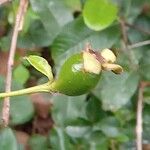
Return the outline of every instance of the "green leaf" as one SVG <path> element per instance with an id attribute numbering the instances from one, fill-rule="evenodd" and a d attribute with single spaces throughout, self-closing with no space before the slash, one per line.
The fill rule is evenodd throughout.
<path id="1" fill-rule="evenodd" d="M 52 114 L 55 124 L 60 126 L 64 126 L 69 123 L 76 122 L 80 121 L 79 120 L 79 118 L 85 117 L 84 107 L 85 105 L 85 95 L 73 97 L 69 96 L 61 95 L 57 96 L 53 96 L 52 98 L 53 102 Z"/>
<path id="2" fill-rule="evenodd" d="M 0 134 L 0 150 L 17 150 L 17 142 L 12 130 L 9 128 L 3 128 L 5 129 L 1 129 Z"/>
<path id="3" fill-rule="evenodd" d="M 16 96 L 18 97 L 14 97 L 10 98 L 10 124 L 15 125 L 22 124 L 29 121 L 33 116 L 34 114 L 34 109 L 31 99 L 27 96 Z M 18 83 L 20 82 L 14 81 L 13 80 L 12 86 L 12 90 L 21 89 L 23 88 L 22 84 Z M 1 88 L 0 86 L 0 91 L 2 90 L 4 90 L 4 78 L 0 77 L 0 82 Z M 0 101 L 0 110 L 2 110 L 3 102 L 4 101 Z M 1 116 L 1 111 L 0 113 L 0 118 Z M 2 88 L 3 86 L 3 89 Z"/>
<path id="4" fill-rule="evenodd" d="M 64 1 L 67 5 L 68 6 L 72 9 L 73 13 L 75 11 L 81 11 L 81 1 L 79 0 L 64 0 Z"/>
<path id="5" fill-rule="evenodd" d="M 50 0 L 52 1 L 46 0 L 30 0 L 31 6 L 34 12 L 35 12 L 39 15 L 39 19 L 40 19 L 43 25 L 45 30 L 46 30 L 47 34 L 49 37 L 49 43 L 45 43 L 45 46 L 48 46 L 53 40 L 61 29 L 61 27 L 73 19 L 71 12 L 64 3 L 63 1 L 57 0 Z M 38 30 L 41 28 L 37 29 Z M 42 36 L 42 33 L 41 34 Z"/>
<path id="6" fill-rule="evenodd" d="M 149 116 L 150 112 L 150 105 L 146 105 L 144 106 L 143 115 L 143 125 L 144 129 L 142 130 L 144 131 L 143 134 L 143 139 L 146 141 L 150 141 L 150 136 L 149 138 L 150 130 L 150 114 Z"/>
<path id="7" fill-rule="evenodd" d="M 37 47 L 42 47 L 50 45 L 50 44 L 53 40 L 54 37 L 53 36 L 48 34 L 48 33 L 44 27 L 41 21 L 39 20 L 32 20 L 32 22 L 28 30 L 28 32 L 24 34 L 20 34 L 18 40 L 17 44 L 19 48 L 20 47 L 26 49 L 33 49 L 31 48 L 35 49 Z M 7 41 L 9 40 L 8 38 Z"/>
<path id="8" fill-rule="evenodd" d="M 145 106 L 143 112 L 144 110 L 143 115 L 144 113 L 143 122 L 143 123 L 148 126 L 149 126 L 150 129 L 150 114 L 149 116 L 150 110 L 150 106 L 148 105 L 147 105 Z"/>
<path id="9" fill-rule="evenodd" d="M 27 96 L 18 96 L 16 97 L 12 97 L 10 103 L 11 107 L 10 108 L 10 118 L 11 116 L 10 123 L 13 125 L 17 125 L 25 123 L 32 119 L 32 118 L 34 115 L 34 109 L 31 99 Z"/>
<path id="10" fill-rule="evenodd" d="M 13 76 L 15 80 L 21 83 L 21 84 L 25 84 L 28 79 L 30 75 L 28 70 L 22 65 L 18 65 L 20 66 L 17 66 L 17 69 L 16 67 L 13 73 L 14 76 Z"/>
<path id="11" fill-rule="evenodd" d="M 46 0 L 30 0 L 31 8 L 33 10 L 27 12 L 24 23 L 25 27 L 24 31 L 19 35 L 18 42 L 18 46 L 22 48 L 32 48 L 39 47 L 48 46 L 52 43 L 54 39 L 57 35 L 63 26 L 67 23 L 73 20 L 73 17 L 70 10 L 67 7 L 63 1 L 57 0 L 50 0 L 52 1 Z M 9 41 L 11 40 L 6 40 Z"/>
<path id="12" fill-rule="evenodd" d="M 150 79 L 150 61 L 149 57 L 150 59 L 150 54 L 149 47 L 146 48 L 148 49 L 144 49 L 144 54 L 142 59 L 140 63 L 140 67 L 139 70 L 141 74 L 143 80 L 149 81 Z"/>
<path id="13" fill-rule="evenodd" d="M 112 24 L 112 23 L 117 17 L 117 13 L 118 9 L 117 8 L 114 4 L 107 0 L 87 0 L 85 3 L 83 11 L 83 15 L 85 23 L 88 27 L 94 30 L 99 31 L 107 27 Z"/>
<path id="14" fill-rule="evenodd" d="M 139 74 L 138 76 L 137 72 L 129 72 L 131 73 L 125 72 L 120 75 L 116 75 L 110 72 L 107 72 L 102 74 L 101 80 L 95 90 L 93 91 L 96 96 L 101 98 L 102 103 L 103 107 L 104 110 L 108 110 L 115 111 L 117 110 L 129 102 L 129 101 L 135 92 L 138 86 L 139 80 Z"/>
<path id="15" fill-rule="evenodd" d="M 48 142 L 46 137 L 44 136 L 38 135 L 34 135 L 30 137 L 32 138 L 29 139 L 29 145 L 32 150 L 48 150 Z"/>
<path id="16" fill-rule="evenodd" d="M 144 97 L 144 101 L 145 103 L 150 105 L 150 87 L 146 87 L 145 86 L 143 95 Z"/>
<path id="17" fill-rule="evenodd" d="M 24 35 L 26 34 L 24 33 L 27 33 L 30 27 L 34 21 L 39 19 L 39 16 L 33 11 L 31 7 L 30 6 L 27 10 L 27 12 L 25 14 L 24 23 L 23 28 L 21 34 Z"/>
<path id="18" fill-rule="evenodd" d="M 114 112 L 115 117 L 119 120 L 122 125 L 125 125 L 127 121 L 131 121 L 130 120 L 135 118 L 135 116 L 134 112 L 133 112 L 131 107 L 126 107 L 128 108 L 124 107 L 122 109 L 121 107 L 118 111 Z"/>
<path id="19" fill-rule="evenodd" d="M 110 48 L 118 39 L 119 35 L 118 26 L 113 26 L 101 32 L 98 32 L 92 31 L 86 27 L 83 21 L 83 19 L 81 16 L 70 23 L 63 27 L 62 32 L 57 36 L 52 45 L 51 51 L 52 49 L 52 55 L 56 65 L 59 65 L 63 63 L 64 59 L 64 58 L 68 57 L 73 54 L 79 52 L 81 52 L 84 48 L 87 42 L 90 42 L 92 46 L 92 48 L 97 50 L 105 48 Z"/>
<path id="20" fill-rule="evenodd" d="M 90 137 L 87 137 L 86 141 L 88 142 L 90 149 L 91 150 L 108 150 L 109 148 L 108 149 L 109 145 L 109 141 L 107 137 L 100 131 L 94 131 L 88 136 Z"/>
<path id="21" fill-rule="evenodd" d="M 94 129 L 97 130 L 101 130 L 106 136 L 111 137 L 115 137 L 119 135 L 119 129 L 118 131 L 119 123 L 116 119 L 117 118 L 112 117 L 108 117 L 106 118 L 105 118 L 99 122 L 100 123 L 95 124 Z"/>
<path id="22" fill-rule="evenodd" d="M 8 51 L 10 47 L 11 39 L 10 35 L 9 35 L 2 37 L 0 40 L 0 46 L 3 52 L 4 51 Z"/>
<path id="23" fill-rule="evenodd" d="M 31 55 L 27 57 L 25 57 L 33 67 L 46 76 L 47 76 L 50 81 L 54 80 L 53 79 L 53 75 L 52 72 L 51 67 L 48 63 L 47 60 L 39 56 Z"/>
<path id="24" fill-rule="evenodd" d="M 53 150 L 68 150 L 72 149 L 71 150 L 73 149 L 72 145 L 69 140 L 69 138 L 63 129 L 58 127 L 54 127 L 51 131 L 49 137 L 49 142 Z"/>
<path id="25" fill-rule="evenodd" d="M 73 17 L 70 10 L 68 8 L 63 1 L 57 0 L 50 0 L 52 1 L 46 0 L 45 1 L 39 0 L 33 0 L 29 1 L 31 2 L 32 9 L 39 14 L 40 18 L 42 21 L 44 25 L 48 32 L 49 31 L 53 29 L 56 29 L 55 25 L 60 26 L 62 26 L 69 22 L 73 19 Z M 54 32 L 53 30 L 52 32 Z"/>
<path id="26" fill-rule="evenodd" d="M 104 117 L 105 115 L 104 111 L 101 109 L 101 104 L 99 100 L 99 98 L 98 100 L 95 96 L 91 96 L 88 101 L 88 103 L 86 107 L 86 113 L 88 120 L 92 122 L 93 123 L 97 122 L 98 121 Z"/>
<path id="27" fill-rule="evenodd" d="M 135 141 L 130 141 L 125 143 L 121 145 L 120 144 L 120 149 L 123 150 L 134 150 L 135 148 Z"/>
<path id="28" fill-rule="evenodd" d="M 99 122 L 100 123 L 95 124 L 94 129 L 97 130 L 101 130 L 107 137 L 112 138 L 116 138 L 116 140 L 118 140 L 120 142 L 124 142 L 128 141 L 128 137 L 122 132 L 121 133 L 120 125 L 118 121 L 115 117 L 108 117 L 103 119 Z"/>
<path id="29" fill-rule="evenodd" d="M 70 137 L 79 138 L 83 138 L 83 136 L 84 136 L 91 131 L 91 127 L 89 126 L 67 126 L 66 128 L 66 132 Z"/>

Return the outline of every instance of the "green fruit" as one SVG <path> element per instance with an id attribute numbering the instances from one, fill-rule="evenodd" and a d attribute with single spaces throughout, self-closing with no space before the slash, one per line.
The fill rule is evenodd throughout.
<path id="1" fill-rule="evenodd" d="M 57 91 L 66 95 L 73 96 L 81 95 L 86 93 L 96 86 L 100 78 L 101 67 L 101 65 L 91 53 L 85 52 L 85 55 L 84 55 L 84 51 L 83 53 L 81 53 L 73 55 L 69 58 L 66 61 L 62 66 L 57 79 L 54 81 L 53 86 L 56 90 Z M 95 74 L 95 70 L 92 73 L 92 65 L 94 69 L 96 68 L 94 67 L 99 65 L 100 66 L 98 69 L 99 72 L 98 73 L 96 72 Z M 84 66 L 88 67 L 89 64 L 89 70 L 91 71 L 87 71 L 84 67 Z M 87 57 L 87 60 L 85 60 L 86 58 Z M 83 55 L 85 56 L 84 58 Z M 87 54 L 88 56 L 86 56 Z M 91 60 L 90 58 L 91 56 Z M 87 64 L 84 64 L 85 63 Z M 94 65 L 95 63 L 95 66 Z"/>

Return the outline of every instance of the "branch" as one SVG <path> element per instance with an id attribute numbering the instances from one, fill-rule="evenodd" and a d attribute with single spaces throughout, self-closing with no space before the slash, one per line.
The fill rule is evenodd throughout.
<path id="1" fill-rule="evenodd" d="M 142 124 L 143 120 L 142 122 L 142 117 L 143 103 L 143 95 L 144 89 L 146 86 L 150 86 L 150 82 L 141 82 L 140 85 L 138 95 L 137 109 L 137 113 L 136 120 L 137 118 L 136 127 L 136 146 L 137 150 L 142 150 L 142 133 L 143 129 Z"/>
<path id="2" fill-rule="evenodd" d="M 128 49 L 127 44 L 128 46 L 128 38 L 126 29 L 125 22 L 123 19 L 120 19 L 119 21 L 121 29 L 122 34 L 122 38 L 124 43 L 125 48 Z"/>
<path id="3" fill-rule="evenodd" d="M 142 27 L 138 26 L 125 22 L 125 25 L 131 28 L 133 28 L 145 34 L 150 35 L 150 31 L 143 29 Z"/>
<path id="4" fill-rule="evenodd" d="M 132 69 L 136 69 L 138 67 L 134 64 L 133 57 L 134 57 L 132 52 L 130 50 L 128 46 L 129 40 L 128 41 L 127 29 L 125 24 L 125 20 L 122 18 L 120 18 L 119 21 L 121 29 L 122 36 L 123 42 L 123 48 L 122 49 L 124 52 L 128 57 L 130 64 L 130 65 Z"/>
<path id="5" fill-rule="evenodd" d="M 147 41 L 144 41 L 136 43 L 133 44 L 128 46 L 128 49 L 131 49 L 141 47 L 146 45 L 150 45 L 150 40 L 145 40 Z"/>
<path id="6" fill-rule="evenodd" d="M 137 114 L 136 119 L 137 117 L 136 128 L 136 144 L 137 150 L 142 150 L 142 129 L 143 131 L 142 126 L 142 116 L 143 102 L 143 87 L 144 86 L 140 85 L 138 95 L 137 110 Z"/>
<path id="7" fill-rule="evenodd" d="M 5 91 L 10 93 L 11 89 L 12 73 L 12 71 L 14 63 L 14 59 L 16 48 L 18 35 L 19 31 L 21 31 L 22 30 L 23 20 L 25 13 L 27 9 L 28 4 L 28 0 L 20 0 L 18 11 L 16 17 L 13 33 L 12 38 L 10 49 L 9 58 L 8 57 L 7 72 L 6 80 Z M 5 126 L 7 126 L 9 122 L 9 116 L 10 106 L 9 97 L 5 98 L 3 105 L 2 116 L 2 117 L 4 125 Z"/>

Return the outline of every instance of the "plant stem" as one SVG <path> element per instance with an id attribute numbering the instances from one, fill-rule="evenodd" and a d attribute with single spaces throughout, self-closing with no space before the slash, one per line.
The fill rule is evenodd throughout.
<path id="1" fill-rule="evenodd" d="M 142 117 L 144 104 L 143 99 L 144 97 L 143 96 L 144 88 L 150 86 L 150 82 L 145 81 L 141 81 L 138 94 L 137 110 L 136 121 L 137 119 L 136 124 L 136 146 L 137 150 L 141 150 L 143 149 L 142 145 L 143 146 L 142 140 L 143 124 L 143 119 Z"/>
<path id="2" fill-rule="evenodd" d="M 54 90 L 52 85 L 54 85 L 48 82 L 47 83 L 40 85 L 24 89 L 10 92 L 2 93 L 0 93 L 0 98 L 9 97 L 13 96 L 17 96 L 26 94 L 30 94 L 40 92 L 55 92 L 55 90 Z"/>
<path id="3" fill-rule="evenodd" d="M 14 29 L 13 30 L 11 42 L 9 53 L 8 61 L 7 66 L 6 82 L 5 85 L 5 92 L 10 92 L 11 90 L 12 74 L 13 67 L 14 63 L 14 59 L 16 50 L 17 40 L 19 32 L 22 30 L 25 14 L 27 10 L 28 4 L 28 0 L 20 0 L 17 12 L 15 19 Z M 4 100 L 2 111 L 2 117 L 3 125 L 6 126 L 9 124 L 10 110 L 10 106 L 9 97 L 6 97 Z M 7 0 L 9 1 L 11 0 Z"/>

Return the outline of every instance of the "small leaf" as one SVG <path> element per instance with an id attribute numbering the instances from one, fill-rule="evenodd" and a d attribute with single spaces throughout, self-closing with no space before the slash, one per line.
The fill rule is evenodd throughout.
<path id="1" fill-rule="evenodd" d="M 33 104 L 29 96 L 16 96 L 18 97 L 14 97 L 10 98 L 10 106 L 11 104 L 10 111 L 10 124 L 13 125 L 17 125 L 22 124 L 27 122 L 32 118 L 33 118 L 34 113 L 34 109 Z M 12 84 L 12 91 L 19 89 L 23 89 L 23 88 L 22 84 L 19 83 L 21 82 L 13 81 Z M 4 90 L 4 86 L 5 80 L 4 78 L 0 76 L 0 82 L 1 88 L 0 86 L 0 91 L 3 91 Z M 3 104 L 2 100 L 1 102 L 0 100 L 0 110 L 2 110 Z M 2 112 L 0 112 L 0 123 L 3 123 L 1 122 L 2 118 Z"/>
<path id="2" fill-rule="evenodd" d="M 63 128 L 55 127 L 51 130 L 49 137 L 49 142 L 51 146 L 52 149 L 55 150 L 73 150 L 73 149 L 72 145 L 73 146 L 70 141 L 69 137 L 65 132 Z"/>
<path id="3" fill-rule="evenodd" d="M 48 150 L 48 142 L 46 137 L 44 136 L 38 135 L 34 135 L 30 137 L 32 138 L 29 139 L 29 145 L 32 150 L 44 150 L 42 149 L 47 150 Z"/>
<path id="4" fill-rule="evenodd" d="M 128 141 L 128 137 L 122 132 L 120 128 L 121 128 L 118 120 L 114 117 L 108 117 L 106 118 L 105 118 L 98 123 L 94 125 L 95 130 L 101 130 L 107 137 L 111 138 L 115 138 L 119 141 L 121 142 L 125 142 Z"/>
<path id="5" fill-rule="evenodd" d="M 144 52 L 143 56 L 144 56 L 141 61 L 140 64 L 140 68 L 139 69 L 140 73 L 142 76 L 142 80 L 146 80 L 149 81 L 150 79 L 150 61 L 149 57 L 150 59 L 150 54 L 149 47 L 142 49 Z"/>
<path id="6" fill-rule="evenodd" d="M 119 125 L 119 121 L 114 117 L 107 117 L 101 120 L 101 121 L 96 124 L 95 123 L 94 129 L 96 130 L 100 130 L 105 134 L 106 134 L 107 137 L 108 135 L 111 136 L 113 136 L 113 134 L 115 135 L 119 133 L 118 129 Z M 111 128 L 109 130 L 113 130 L 113 133 L 112 133 L 108 131 L 108 128 L 107 127 Z M 112 129 L 115 128 L 115 130 Z"/>
<path id="7" fill-rule="evenodd" d="M 0 146 L 1 144 L 0 149 L 3 150 L 17 150 L 17 142 L 15 137 L 11 129 L 9 128 L 5 128 L 1 130 L 0 133 Z"/>
<path id="8" fill-rule="evenodd" d="M 92 122 L 93 123 L 97 122 L 98 121 L 104 117 L 105 117 L 105 113 L 104 112 L 101 108 L 101 104 L 99 99 L 97 97 L 93 96 L 91 96 L 88 101 L 86 108 L 86 113 L 88 120 Z"/>
<path id="9" fill-rule="evenodd" d="M 83 138 L 83 136 L 91 131 L 91 127 L 89 126 L 67 126 L 66 128 L 66 132 L 70 137 L 79 138 Z"/>
<path id="10" fill-rule="evenodd" d="M 33 104 L 31 100 L 28 96 L 19 96 L 17 97 L 12 97 L 10 103 L 11 107 L 10 108 L 10 115 L 11 117 L 10 121 L 11 125 L 17 125 L 25 123 L 29 121 L 34 115 L 34 109 Z"/>
<path id="11" fill-rule="evenodd" d="M 39 56 L 31 55 L 29 57 L 25 57 L 33 67 L 37 69 L 38 71 L 47 76 L 50 81 L 54 80 L 53 79 L 53 75 L 52 72 L 51 67 L 45 59 Z"/>
<path id="12" fill-rule="evenodd" d="M 113 3 L 109 2 L 107 1 L 109 0 L 87 0 L 84 7 L 83 11 L 83 15 L 85 23 L 88 27 L 94 30 L 98 31 L 103 29 L 107 27 L 116 19 L 117 15 L 117 8 Z"/>
<path id="13" fill-rule="evenodd" d="M 150 87 L 146 87 L 145 89 L 144 87 L 144 94 L 143 92 L 144 98 L 144 102 L 149 105 L 150 105 Z"/>
<path id="14" fill-rule="evenodd" d="M 94 131 L 92 132 L 91 133 L 89 137 L 88 136 L 87 143 L 88 141 L 90 148 L 91 146 L 91 150 L 93 147 L 93 150 L 108 150 L 109 148 L 109 139 L 100 131 Z"/>
<path id="15" fill-rule="evenodd" d="M 138 86 L 139 80 L 139 74 L 136 72 L 125 72 L 120 75 L 116 75 L 110 72 L 106 72 L 102 74 L 101 78 L 101 82 L 99 82 L 98 86 L 93 90 L 94 94 L 101 99 L 104 111 L 105 110 L 110 110 L 115 112 L 117 110 L 129 102 L 129 101 L 135 92 Z"/>
<path id="16" fill-rule="evenodd" d="M 56 125 L 63 126 L 69 123 L 76 122 L 80 121 L 79 120 L 79 118 L 84 118 L 85 114 L 85 112 L 83 110 L 85 106 L 86 102 L 85 104 L 85 95 L 73 97 L 74 96 L 57 95 L 56 97 L 56 95 L 52 97 L 53 103 L 52 116 L 54 121 Z"/>
<path id="17" fill-rule="evenodd" d="M 15 67 L 14 74 L 14 79 L 22 84 L 26 83 L 27 79 L 28 81 L 29 75 L 30 75 L 28 70 L 22 65 L 19 65 L 16 69 Z"/>

